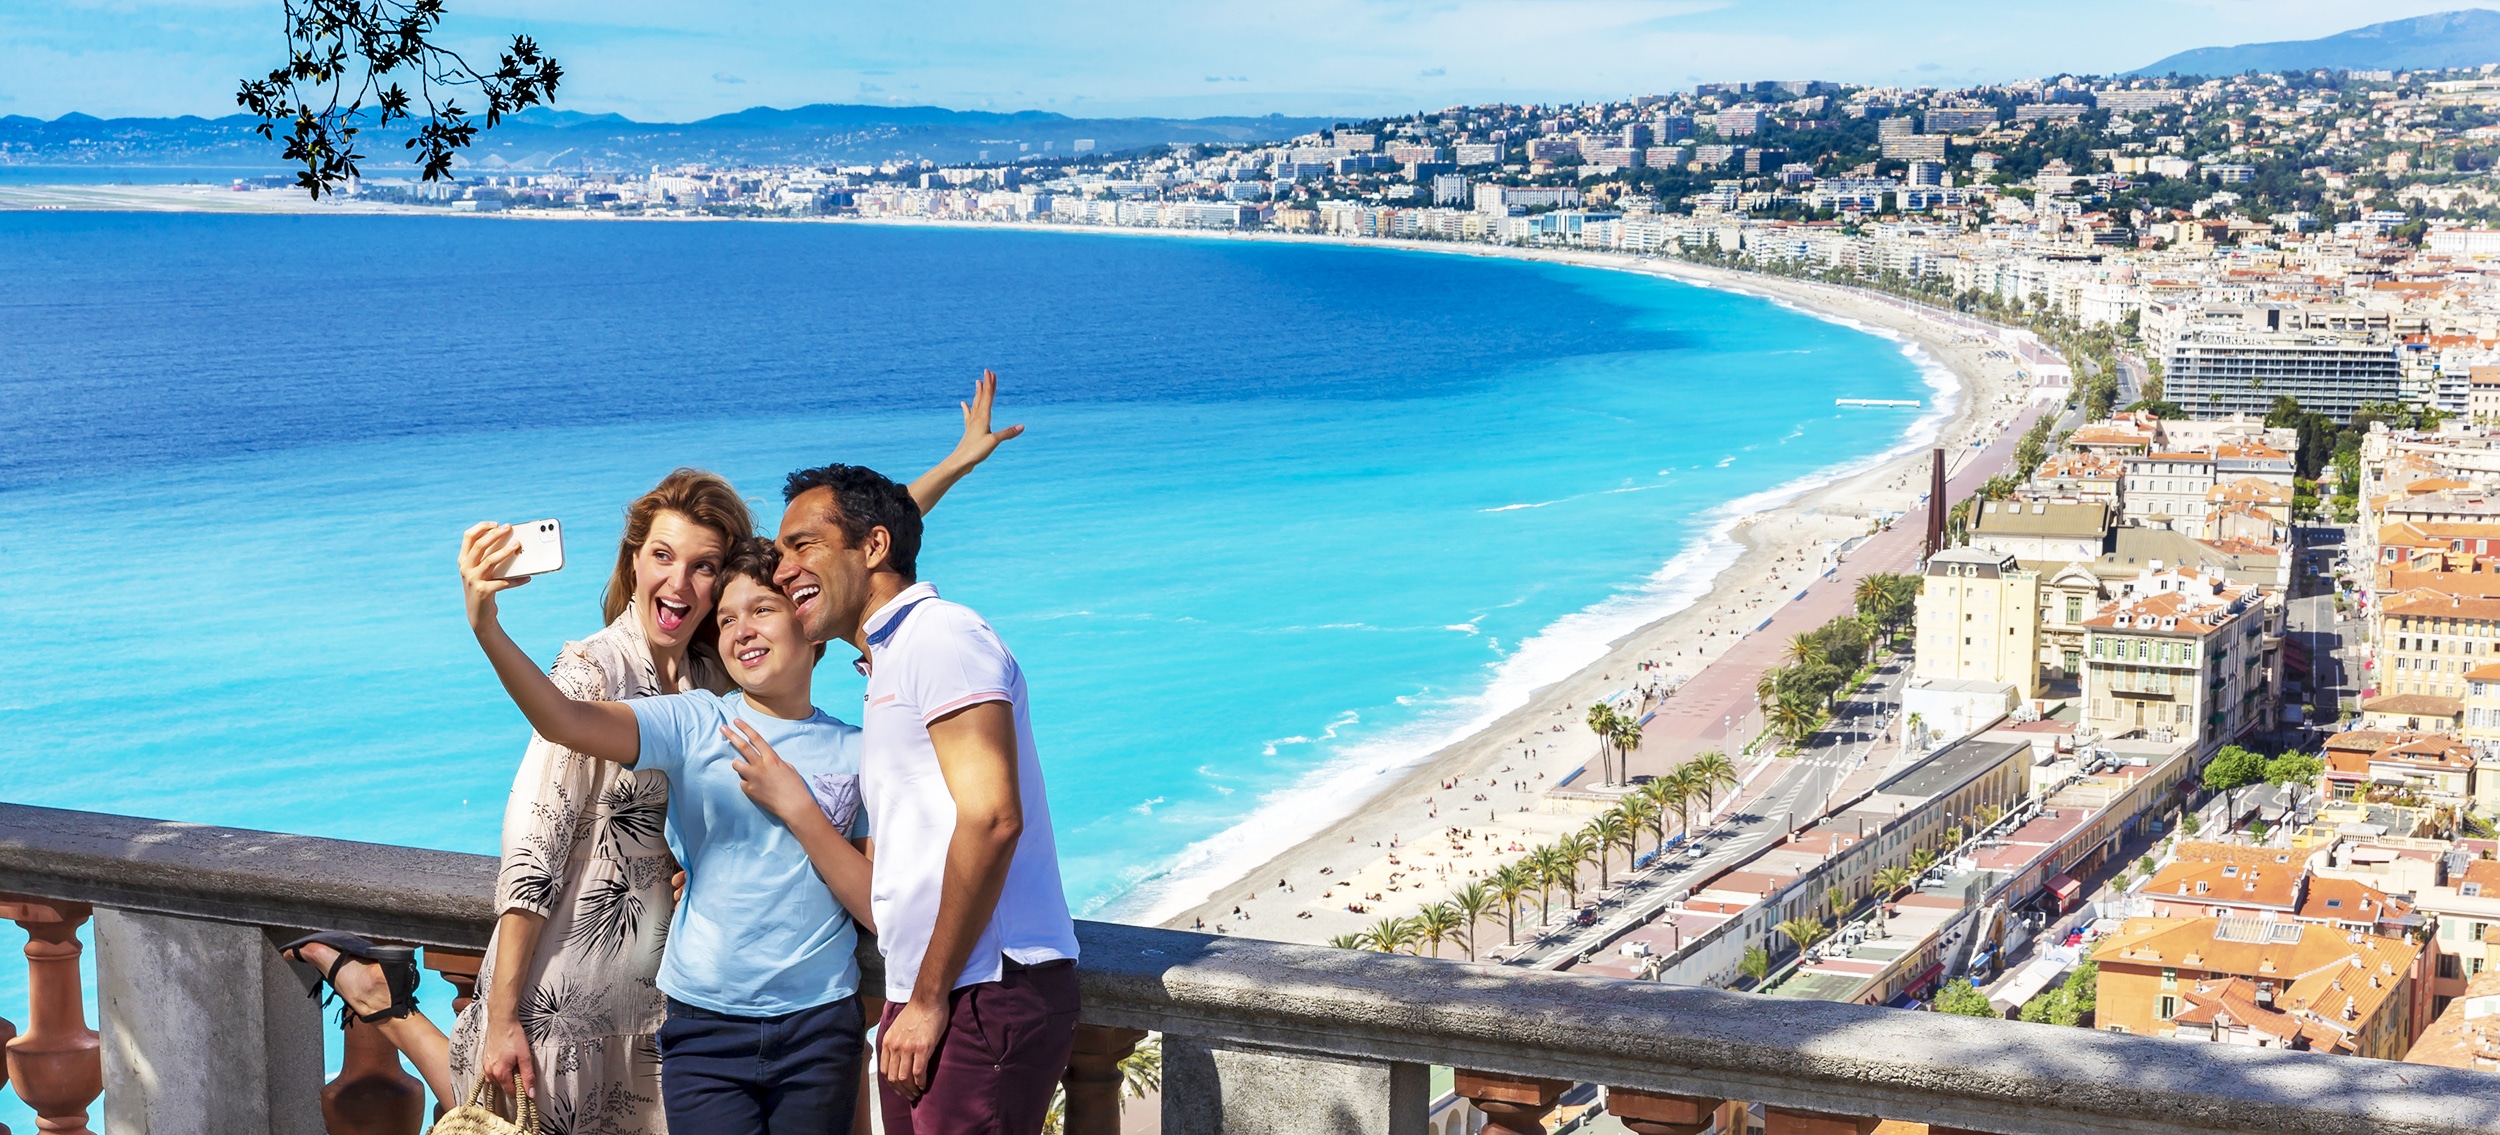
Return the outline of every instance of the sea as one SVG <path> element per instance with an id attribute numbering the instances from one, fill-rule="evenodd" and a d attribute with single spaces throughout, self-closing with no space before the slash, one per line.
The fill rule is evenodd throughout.
<path id="1" fill-rule="evenodd" d="M 727 474 L 771 525 L 788 471 L 840 459 L 909 479 L 948 451 L 981 370 L 1000 375 L 999 419 L 1028 427 L 932 513 L 921 574 L 989 618 L 1024 665 L 1070 903 L 1086 917 L 1156 921 L 1346 813 L 1418 760 L 1592 660 L 1616 637 L 1691 602 L 1732 555 L 1733 519 L 1932 437 L 1954 395 L 1944 373 L 1903 340 L 1761 299 L 1633 273 L 1489 257 L 1237 239 L 860 224 L 0 212 L 0 613 L 26 635 L 0 658 L 0 800 L 490 854 L 526 726 L 499 691 L 462 620 L 454 553 L 459 531 L 478 519 L 563 521 L 569 564 L 504 601 L 507 625 L 540 662 L 594 629 L 625 502 L 678 465 Z M 816 675 L 819 705 L 855 718 L 862 684 L 838 649 Z M 0 963 L 0 1015 L 23 1021 L 24 970 Z M 1837 409 L 1842 398 L 1922 399 L 1923 409 Z M 10 1097 L 0 1123 L 33 1125 Z"/>

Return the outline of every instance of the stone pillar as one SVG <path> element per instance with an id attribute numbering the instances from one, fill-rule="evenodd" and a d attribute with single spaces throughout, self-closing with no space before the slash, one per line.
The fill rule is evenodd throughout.
<path id="1" fill-rule="evenodd" d="M 99 997 L 108 1093 L 105 1120 L 114 1135 L 172 1135 L 200 1131 L 268 1131 L 276 1135 L 322 1135 L 319 1088 L 324 1064 L 321 1012 L 277 952 L 272 937 L 260 928 L 112 910 L 97 911 Z"/>
<path id="2" fill-rule="evenodd" d="M 1121 1135 L 1121 1066 L 1147 1034 L 1142 1030 L 1080 1023 L 1063 1083 L 1066 1091 L 1063 1131 L 1068 1135 Z"/>
<path id="3" fill-rule="evenodd" d="M 1567 1081 L 1545 1078 L 1512 1076 L 1457 1070 L 1454 1079 L 1454 1094 L 1466 1099 L 1487 1116 L 1488 1135 L 1544 1135 L 1544 1117 L 1558 1105 L 1562 1095 L 1571 1086 Z"/>
<path id="4" fill-rule="evenodd" d="M 1421 1135 L 1426 1131 L 1430 1102 L 1429 1069 L 1423 1064 L 1390 1063 L 1166 1035 L 1163 1041 L 1162 1131 L 1167 1135 L 1291 1135 L 1324 1130 L 1336 1135 Z"/>
<path id="5" fill-rule="evenodd" d="M 1699 1135 L 1711 1127 L 1724 1100 L 1664 1094 L 1630 1089 L 1610 1088 L 1607 1092 L 1606 1110 L 1637 1135 Z"/>
<path id="6" fill-rule="evenodd" d="M 1875 1116 L 1847 1116 L 1773 1106 L 1765 1108 L 1765 1135 L 1869 1135 L 1880 1122 Z"/>
<path id="7" fill-rule="evenodd" d="M 24 1033 L 6 1041 L 5 1066 L 16 1093 L 38 1116 L 38 1129 L 48 1135 L 91 1135 L 87 1109 L 103 1090 L 98 1034 L 85 1026 L 78 929 L 92 914 L 88 904 L 0 896 L 0 914 L 27 931 L 29 1019 Z"/>
<path id="8" fill-rule="evenodd" d="M 399 1052 L 377 1027 L 349 1019 L 343 1032 L 344 1052 L 340 1075 L 319 1091 L 319 1110 L 328 1135 L 418 1135 L 425 1122 L 424 1111 L 425 1087 L 403 1068 Z"/>

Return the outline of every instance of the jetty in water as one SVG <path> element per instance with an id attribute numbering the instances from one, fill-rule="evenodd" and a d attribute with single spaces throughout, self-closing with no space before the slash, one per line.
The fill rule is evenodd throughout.
<path id="1" fill-rule="evenodd" d="M 1835 400 L 1835 405 L 1839 407 L 1851 407 L 1920 408 L 1922 404 L 1920 400 L 1908 399 L 1882 399 L 1840 398 Z"/>

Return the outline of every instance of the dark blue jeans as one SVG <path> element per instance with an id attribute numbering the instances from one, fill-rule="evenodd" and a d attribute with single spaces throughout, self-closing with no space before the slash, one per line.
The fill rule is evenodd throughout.
<path id="1" fill-rule="evenodd" d="M 864 1026 L 863 1010 L 855 997 L 775 1017 L 753 1018 L 719 1013 L 668 999 L 666 1020 L 658 1033 L 665 1110 L 671 1131 L 710 1135 L 850 1135 L 860 1079 Z"/>

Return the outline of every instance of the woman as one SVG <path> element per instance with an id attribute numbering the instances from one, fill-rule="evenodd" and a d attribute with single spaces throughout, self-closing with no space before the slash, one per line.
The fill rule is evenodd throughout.
<path id="1" fill-rule="evenodd" d="M 671 878 L 677 868 L 665 841 L 666 779 L 581 755 L 532 736 L 508 799 L 496 899 L 499 916 L 472 1001 L 447 1039 L 423 1017 L 404 1012 L 373 1021 L 447 1104 L 464 1103 L 481 1078 L 532 1092 L 548 1131 L 573 1135 L 657 1135 L 664 1130 L 655 1034 L 665 1015 L 655 980 L 674 900 Z M 566 647 L 549 674 L 573 698 L 613 701 L 700 689 L 730 691 L 711 630 L 713 582 L 730 547 L 754 534 L 750 512 L 725 479 L 681 468 L 632 503 L 605 599 L 606 628 Z M 1022 427 L 990 430 L 996 378 L 987 371 L 964 407 L 965 433 L 951 454 L 910 486 L 924 512 Z M 341 958 L 365 957 L 353 939 L 325 935 L 289 949 L 332 979 L 359 1012 L 383 985 L 379 967 L 341 967 Z"/>

